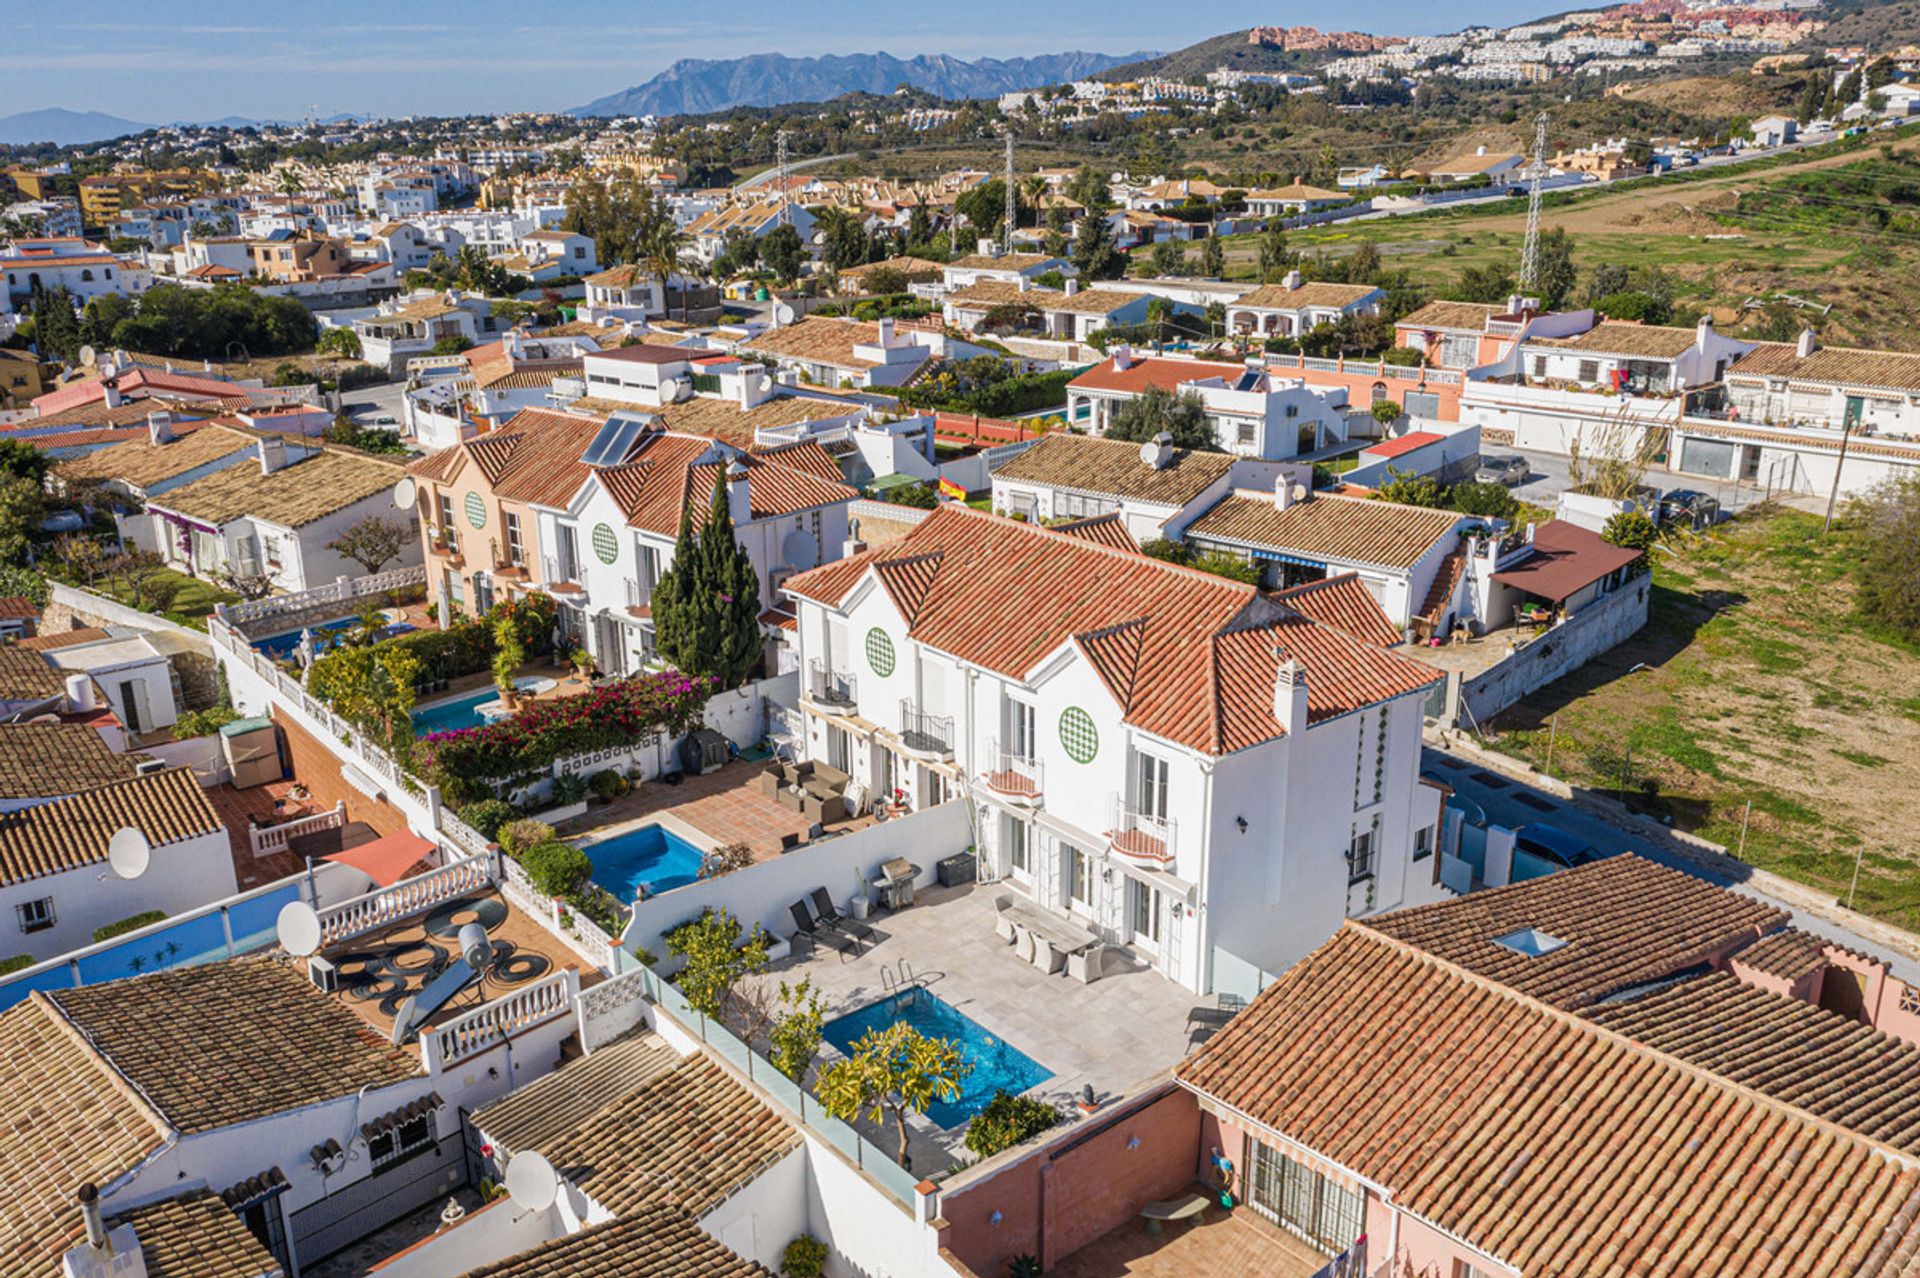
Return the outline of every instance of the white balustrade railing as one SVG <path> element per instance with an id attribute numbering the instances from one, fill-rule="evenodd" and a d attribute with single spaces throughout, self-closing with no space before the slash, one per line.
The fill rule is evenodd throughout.
<path id="1" fill-rule="evenodd" d="M 423 564 L 337 581 L 305 591 L 224 605 L 221 615 L 230 622 L 239 623 L 296 613 L 327 605 L 343 605 L 368 596 L 426 584 L 426 571 Z"/>
<path id="2" fill-rule="evenodd" d="M 499 886 L 504 896 L 526 917 L 534 921 L 598 969 L 611 972 L 618 970 L 619 943 L 578 910 L 570 907 L 562 900 L 544 895 L 534 885 L 524 869 L 513 858 L 503 854 L 499 857 L 500 867 Z"/>
<path id="3" fill-rule="evenodd" d="M 445 902 L 491 886 L 493 881 L 488 857 L 476 856 L 452 862 L 430 872 L 366 894 L 319 912 L 323 946 L 330 946 L 385 927 Z"/>
<path id="4" fill-rule="evenodd" d="M 422 1033 L 423 1060 L 430 1071 L 437 1071 L 486 1050 L 519 1033 L 573 1012 L 578 995 L 578 973 L 568 968 Z"/>
<path id="5" fill-rule="evenodd" d="M 249 829 L 249 838 L 252 851 L 256 858 L 285 851 L 290 840 L 305 834 L 344 827 L 347 822 L 345 803 L 342 799 L 330 810 L 264 828 L 255 826 Z"/>

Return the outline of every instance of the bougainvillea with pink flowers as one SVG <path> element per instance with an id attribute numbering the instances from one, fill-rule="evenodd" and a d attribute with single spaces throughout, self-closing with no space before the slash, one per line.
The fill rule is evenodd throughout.
<path id="1" fill-rule="evenodd" d="M 701 712 L 714 687 L 712 680 L 670 671 L 630 677 L 606 683 L 585 694 L 532 702 L 511 718 L 473 728 L 430 734 L 417 741 L 413 758 L 422 775 L 449 791 L 471 790 L 471 781 L 504 779 L 538 771 L 565 756 L 632 744 L 651 732 L 680 735 L 701 723 Z"/>

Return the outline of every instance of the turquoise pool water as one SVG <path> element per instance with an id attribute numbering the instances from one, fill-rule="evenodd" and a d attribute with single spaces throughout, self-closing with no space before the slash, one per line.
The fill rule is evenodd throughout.
<path id="1" fill-rule="evenodd" d="M 414 711 L 411 716 L 416 737 L 481 726 L 486 722 L 477 712 L 479 705 L 500 700 L 500 693 L 490 685 L 478 691 L 458 698 L 436 703 Z"/>
<path id="2" fill-rule="evenodd" d="M 703 851 L 659 825 L 649 825 L 586 846 L 584 850 L 593 866 L 592 880 L 624 903 L 633 901 L 643 890 L 650 896 L 695 882 L 705 858 Z"/>
<path id="3" fill-rule="evenodd" d="M 1016 1095 L 1052 1077 L 1052 1072 L 1006 1042 L 986 1032 L 979 1024 L 923 987 L 914 986 L 826 1023 L 822 1030 L 823 1039 L 845 1054 L 851 1054 L 852 1044 L 867 1032 L 904 1021 L 928 1037 L 956 1040 L 973 1069 L 953 1100 L 934 1100 L 926 1114 L 942 1130 L 960 1126 L 985 1107 L 999 1088 Z"/>

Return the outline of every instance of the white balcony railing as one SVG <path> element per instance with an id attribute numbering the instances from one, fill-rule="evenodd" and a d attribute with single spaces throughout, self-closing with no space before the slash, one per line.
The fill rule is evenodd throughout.
<path id="1" fill-rule="evenodd" d="M 507 1039 L 545 1022 L 572 1014 L 578 995 L 578 972 L 569 968 L 507 995 L 422 1034 L 423 1063 L 433 1073 L 486 1050 Z"/>
<path id="2" fill-rule="evenodd" d="M 446 902 L 492 886 L 489 856 L 473 856 L 319 911 L 323 946 L 331 946 L 380 929 Z"/>
<path id="3" fill-rule="evenodd" d="M 344 827 L 347 823 L 346 808 L 343 799 L 331 809 L 309 816 L 266 827 L 249 827 L 249 837 L 252 853 L 256 858 L 284 851 L 291 839 L 305 834 Z"/>
<path id="4" fill-rule="evenodd" d="M 1110 851 L 1129 862 L 1149 868 L 1164 868 L 1175 860 L 1177 823 L 1173 818 L 1159 816 L 1141 810 L 1115 795 L 1109 839 Z"/>
<path id="5" fill-rule="evenodd" d="M 818 658 L 808 662 L 808 697 L 818 706 L 842 713 L 851 713 L 856 709 L 858 702 L 856 677 L 851 672 L 831 670 Z"/>
<path id="6" fill-rule="evenodd" d="M 1004 798 L 1020 802 L 1037 802 L 1044 791 L 1044 776 L 1042 760 L 1028 755 L 1002 750 L 998 739 L 989 739 L 987 753 L 987 767 L 982 780 L 988 789 Z"/>

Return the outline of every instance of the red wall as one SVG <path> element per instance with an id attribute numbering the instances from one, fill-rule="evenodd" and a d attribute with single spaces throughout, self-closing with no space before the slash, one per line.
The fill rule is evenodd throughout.
<path id="1" fill-rule="evenodd" d="M 1070 1125 L 1045 1147 L 941 1196 L 942 1244 L 976 1274 L 997 1276 L 1014 1256 L 1033 1253 L 1049 1267 L 1093 1240 L 1131 1221 L 1145 1203 L 1177 1196 L 1194 1182 L 1201 1114 L 1193 1095 L 1170 1085 L 1167 1090 Z M 1002 1215 L 998 1224 L 990 1220 L 995 1211 Z"/>
<path id="2" fill-rule="evenodd" d="M 1459 421 L 1459 404 L 1462 387 L 1461 383 L 1420 385 L 1397 378 L 1380 378 L 1353 373 L 1319 371 L 1303 367 L 1303 357 L 1287 355 L 1271 354 L 1266 357 L 1266 366 L 1275 376 L 1297 378 L 1312 386 L 1339 387 L 1347 389 L 1349 406 L 1358 409 L 1367 409 L 1373 401 L 1372 388 L 1378 381 L 1387 387 L 1387 398 L 1402 405 L 1408 390 L 1434 394 L 1438 400 L 1438 421 Z"/>

